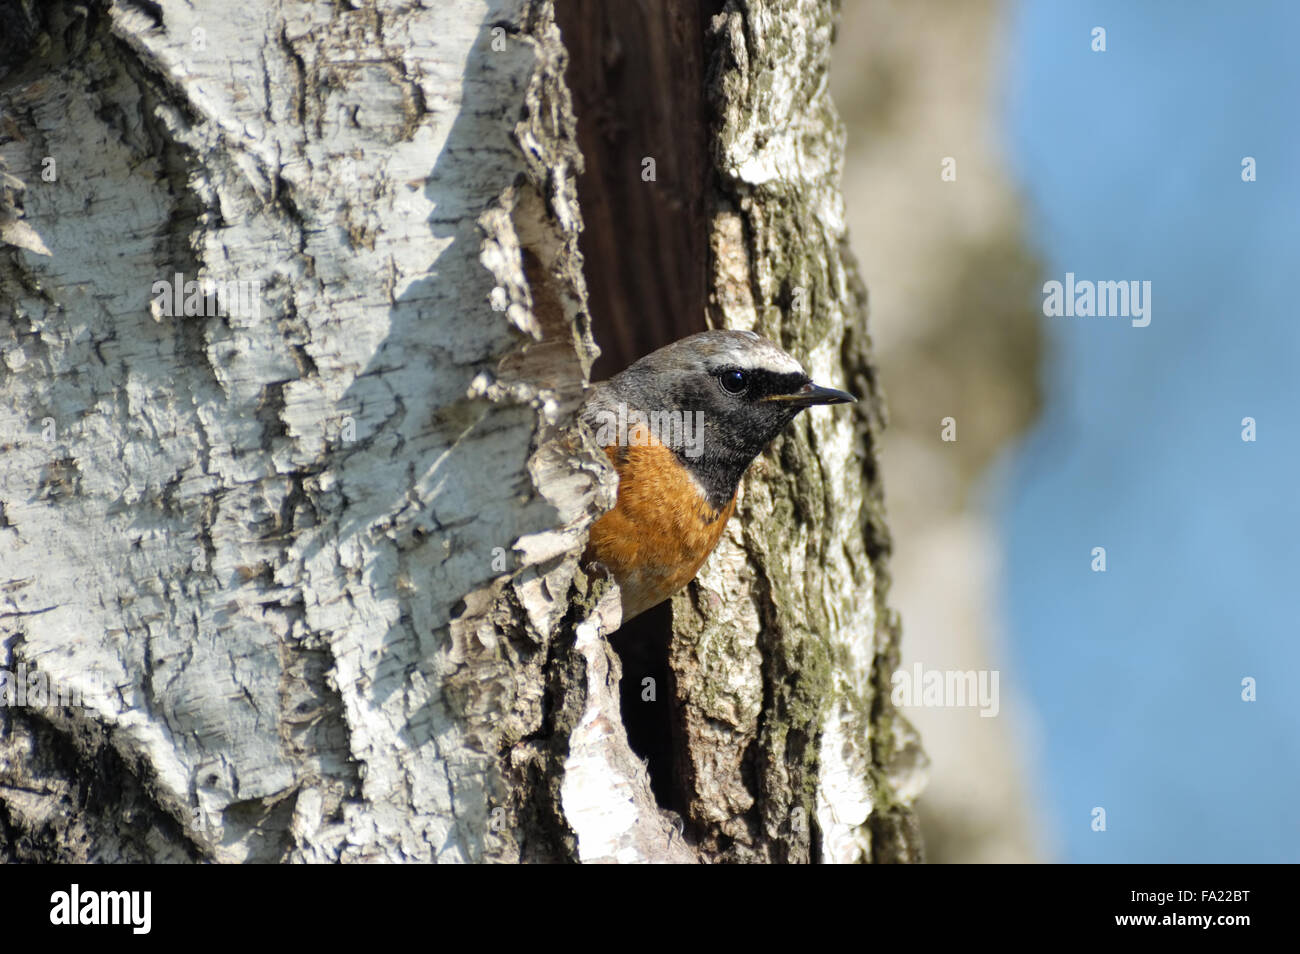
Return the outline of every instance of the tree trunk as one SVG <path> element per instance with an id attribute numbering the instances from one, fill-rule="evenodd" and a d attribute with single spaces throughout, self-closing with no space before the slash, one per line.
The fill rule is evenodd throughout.
<path id="1" fill-rule="evenodd" d="M 611 5 L 552 0 L 71 2 L 0 1 L 0 159 L 0 432 L 0 690 L 0 858 L 72 861 L 838 861 L 915 859 L 920 851 L 910 810 L 924 758 L 888 698 L 899 630 L 885 604 L 887 541 L 874 456 L 882 409 L 867 354 L 865 295 L 846 249 L 838 182 L 842 135 L 825 88 L 833 20 L 829 0 Z M 588 523 L 614 500 L 615 478 L 573 415 L 606 335 L 622 361 L 706 324 L 755 329 L 786 345 L 819 380 L 845 382 L 865 397 L 859 414 L 808 413 L 750 472 L 738 517 L 697 583 L 672 603 L 672 632 L 628 652 L 621 707 L 617 590 L 578 568 Z M 632 683 L 672 741 L 672 757 L 639 759 L 623 726 Z M 658 74 L 680 100 L 603 118 L 583 106 L 617 102 Z M 664 647 L 667 684 L 642 694 L 645 647 Z M 657 281 L 674 291 L 638 304 Z"/>

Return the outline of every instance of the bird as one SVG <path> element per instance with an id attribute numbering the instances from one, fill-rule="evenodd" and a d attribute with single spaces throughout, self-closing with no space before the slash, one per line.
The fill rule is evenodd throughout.
<path id="1" fill-rule="evenodd" d="M 580 410 L 580 419 L 590 429 L 619 476 L 615 506 L 593 521 L 583 556 L 583 564 L 615 579 L 621 594 L 623 623 L 656 605 L 689 584 L 716 546 L 735 508 L 738 485 L 751 463 L 799 413 L 810 406 L 852 403 L 858 399 L 847 392 L 815 384 L 794 356 L 750 330 L 709 330 L 678 340 L 640 359 L 607 381 L 593 385 Z"/>

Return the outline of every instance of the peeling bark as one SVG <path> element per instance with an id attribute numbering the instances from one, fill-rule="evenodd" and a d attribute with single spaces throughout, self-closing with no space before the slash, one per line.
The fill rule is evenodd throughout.
<path id="1" fill-rule="evenodd" d="M 480 860 L 516 850 L 488 826 L 495 806 L 508 804 L 504 750 L 542 729 L 550 644 L 564 615 L 582 530 L 610 481 L 593 454 L 558 442 L 594 356 L 575 241 L 580 225 L 572 177 L 579 161 L 549 3 L 226 4 L 95 5 L 80 49 L 65 46 L 75 6 L 57 4 L 45 28 L 45 62 L 26 63 L 3 80 L 3 156 L 26 183 L 26 219 L 52 250 L 49 261 L 7 251 L 0 271 L 5 453 L 0 561 L 4 668 L 23 664 L 66 680 L 104 674 L 81 710 L 4 709 L 3 852 L 10 857 L 75 860 Z M 261 282 L 260 315 L 165 316 L 150 299 L 154 280 L 184 278 Z M 100 827 L 157 829 L 146 839 L 73 838 L 63 819 L 95 810 L 65 792 L 103 784 L 118 791 Z M 44 156 L 57 159 L 58 181 L 39 179 Z"/>

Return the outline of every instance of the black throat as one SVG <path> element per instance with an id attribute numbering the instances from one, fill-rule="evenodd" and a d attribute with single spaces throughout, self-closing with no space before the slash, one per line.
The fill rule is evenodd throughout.
<path id="1" fill-rule="evenodd" d="M 681 447 L 673 448 L 679 459 L 704 490 L 706 502 L 717 513 L 730 503 L 748 467 L 797 415 L 801 408 L 779 403 L 734 408 L 713 406 L 706 414 L 710 417 L 699 452 L 694 457 Z"/>
<path id="2" fill-rule="evenodd" d="M 695 458 L 687 457 L 679 450 L 676 454 L 703 490 L 706 502 L 716 515 L 722 511 L 731 501 L 745 472 L 757 453 L 747 458 L 729 456 L 720 458 L 716 455 L 706 454 Z"/>

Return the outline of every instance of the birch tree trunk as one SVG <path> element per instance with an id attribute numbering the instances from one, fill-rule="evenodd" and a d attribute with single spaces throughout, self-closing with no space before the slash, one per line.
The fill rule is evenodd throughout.
<path id="1" fill-rule="evenodd" d="M 0 2 L 0 242 L 0 670 L 0 859 L 56 861 L 840 861 L 917 859 L 920 851 L 910 810 L 924 757 L 887 697 L 899 631 L 885 603 L 887 539 L 874 457 L 882 410 L 867 354 L 864 292 L 846 248 L 838 182 L 842 135 L 825 88 L 833 26 L 830 0 L 730 0 L 725 4 L 595 5 L 582 0 L 252 0 Z M 866 397 L 858 416 L 807 414 L 750 473 L 738 518 L 696 585 L 673 602 L 669 684 L 658 698 L 676 744 L 675 795 L 661 806 L 625 731 L 617 686 L 624 665 L 606 637 L 619 625 L 617 590 L 578 568 L 587 524 L 614 500 L 615 477 L 572 417 L 603 339 L 625 358 L 708 323 L 767 333 L 802 357 L 818 380 L 843 381 Z M 625 93 L 629 60 L 689 99 L 618 119 L 582 109 Z M 664 159 L 646 179 L 628 139 L 657 134 Z M 641 308 L 633 291 L 681 276 L 679 294 Z"/>

